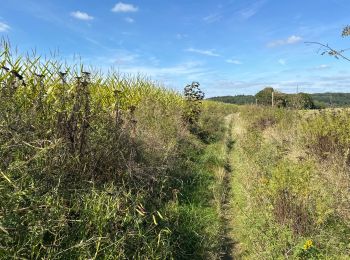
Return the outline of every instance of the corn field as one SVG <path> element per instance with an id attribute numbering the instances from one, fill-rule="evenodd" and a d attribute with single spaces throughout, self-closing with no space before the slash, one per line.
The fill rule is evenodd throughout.
<path id="1" fill-rule="evenodd" d="M 63 259 L 111 259 L 144 258 L 153 259 L 180 258 L 190 252 L 198 257 L 214 251 L 219 246 L 210 240 L 202 244 L 203 237 L 214 236 L 217 231 L 206 231 L 204 227 L 211 224 L 203 222 L 216 220 L 201 219 L 186 194 L 186 189 L 204 188 L 194 181 L 209 177 L 201 172 L 198 158 L 204 151 L 204 145 L 190 133 L 185 119 L 187 102 L 181 95 L 140 76 L 123 75 L 113 72 L 105 74 L 81 65 L 70 66 L 53 58 L 47 59 L 33 54 L 17 55 L 7 41 L 2 41 L 0 47 L 0 194 L 0 258 Z"/>

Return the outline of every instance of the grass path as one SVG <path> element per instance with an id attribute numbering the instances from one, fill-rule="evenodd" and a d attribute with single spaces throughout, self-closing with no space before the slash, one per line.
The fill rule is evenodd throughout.
<path id="1" fill-rule="evenodd" d="M 239 112 L 228 116 L 226 119 L 227 130 L 225 140 L 225 144 L 226 162 L 224 174 L 222 184 L 223 195 L 221 205 L 221 213 L 223 232 L 222 255 L 221 259 L 227 260 L 234 259 L 240 259 L 241 252 L 240 248 L 239 243 L 236 239 L 234 232 L 235 218 L 234 206 L 233 205 L 235 202 L 233 195 L 232 189 L 233 183 L 234 165 L 235 145 L 239 140 L 244 130 L 240 116 Z"/>
<path id="2" fill-rule="evenodd" d="M 221 172 L 221 177 L 222 195 L 220 204 L 220 208 L 222 225 L 222 252 L 221 259 L 227 260 L 234 259 L 234 254 L 235 242 L 233 238 L 232 231 L 232 209 L 230 205 L 231 197 L 231 180 L 232 170 L 231 157 L 232 151 L 234 147 L 233 132 L 234 119 L 237 115 L 233 114 L 225 118 L 227 128 L 223 146 L 222 149 L 226 150 L 225 151 L 225 165 Z"/>

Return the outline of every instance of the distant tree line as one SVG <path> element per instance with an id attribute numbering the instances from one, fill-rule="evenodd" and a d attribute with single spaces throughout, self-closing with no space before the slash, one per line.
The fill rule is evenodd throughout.
<path id="1" fill-rule="evenodd" d="M 345 107 L 350 106 L 350 93 L 320 93 L 310 94 L 306 93 L 288 94 L 280 92 L 275 90 L 271 87 L 266 87 L 255 95 L 244 95 L 213 97 L 208 99 L 211 100 L 240 105 L 251 104 L 255 104 L 268 106 L 272 106 L 272 102 L 274 102 L 274 106 L 278 107 L 282 107 L 300 109 L 317 109 L 331 107 Z"/>
<path id="2" fill-rule="evenodd" d="M 252 95 L 237 95 L 235 96 L 221 96 L 209 98 L 207 99 L 211 100 L 218 101 L 220 102 L 233 104 L 242 105 L 251 104 L 255 104 L 255 97 Z"/>
<path id="3" fill-rule="evenodd" d="M 316 93 L 311 95 L 316 105 L 322 107 L 349 107 L 350 105 L 350 93 Z"/>

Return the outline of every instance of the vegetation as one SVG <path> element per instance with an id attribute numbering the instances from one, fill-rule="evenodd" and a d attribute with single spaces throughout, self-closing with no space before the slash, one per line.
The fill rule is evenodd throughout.
<path id="1" fill-rule="evenodd" d="M 61 259 L 117 259 L 143 258 L 154 259 L 185 258 L 198 259 L 217 258 L 221 249 L 220 238 L 222 227 L 219 208 L 216 202 L 220 184 L 215 174 L 217 167 L 224 167 L 225 163 L 215 149 L 222 141 L 226 130 L 224 117 L 236 110 L 234 106 L 205 101 L 201 106 L 201 111 L 196 118 L 196 133 L 190 133 L 191 126 L 185 118 L 188 113 L 187 101 L 178 93 L 161 87 L 141 77 L 125 77 L 112 72 L 105 76 L 95 73 L 88 73 L 83 66 L 68 67 L 54 60 L 46 60 L 33 56 L 18 57 L 12 53 L 7 42 L 2 42 L 0 57 L 1 72 L 0 109 L 0 258 Z"/>
<path id="2" fill-rule="evenodd" d="M 255 104 L 256 100 L 254 96 L 252 95 L 238 95 L 234 96 L 222 96 L 207 98 L 210 100 L 226 103 L 232 104 L 243 105 L 251 104 Z"/>
<path id="3" fill-rule="evenodd" d="M 286 107 L 310 109 L 311 108 L 318 108 L 341 107 L 350 107 L 350 93 L 318 93 L 308 94 L 304 93 L 294 94 L 286 94 L 275 92 L 275 100 L 278 106 Z M 231 104 L 244 105 L 249 105 L 257 103 L 271 106 L 272 87 L 261 91 L 256 96 L 250 95 L 225 96 L 208 98 L 210 100 Z"/>
<path id="4" fill-rule="evenodd" d="M 304 108 L 312 108 L 313 101 L 310 95 L 303 94 L 291 95 L 276 92 L 270 87 L 259 92 L 256 96 L 264 106 L 240 106 L 240 112 L 235 115 L 234 137 L 236 142 L 231 165 L 235 166 L 232 181 L 232 203 L 234 237 L 238 243 L 236 247 L 236 256 L 240 258 L 257 259 L 350 259 L 350 141 L 350 111 L 346 108 L 329 109 L 309 111 Z M 337 51 L 327 45 L 317 43 L 324 48 L 323 53 L 350 61 L 344 54 L 345 50 Z M 344 37 L 350 35 L 350 28 L 348 25 L 343 32 Z M 284 109 L 290 106 L 299 110 Z M 275 106 L 271 107 L 274 96 Z"/>
<path id="5" fill-rule="evenodd" d="M 235 121 L 236 125 L 235 134 L 236 142 L 232 164 L 235 168 L 232 183 L 232 199 L 234 223 L 234 235 L 239 244 L 236 248 L 238 256 L 250 259 L 279 259 L 283 258 L 310 259 L 347 259 L 350 254 L 350 219 L 349 210 L 350 200 L 348 188 L 350 184 L 349 143 L 350 128 L 349 123 L 350 114 L 348 110 L 327 110 L 320 112 L 298 112 L 277 108 L 252 107 L 242 107 Z"/>
<path id="6" fill-rule="evenodd" d="M 275 90 L 271 87 L 267 87 L 260 91 L 254 96 L 247 95 L 247 96 L 242 95 L 236 96 L 214 97 L 209 99 L 212 100 L 226 103 L 237 104 L 257 104 L 267 106 L 272 106 L 272 101 L 274 102 L 274 106 L 281 107 L 287 107 L 297 109 L 311 109 L 316 108 L 313 100 L 312 95 L 304 93 L 292 94 L 286 94 Z"/>
<path id="7" fill-rule="evenodd" d="M 125 76 L 112 72 L 104 75 L 82 65 L 68 66 L 60 62 L 31 55 L 19 56 L 12 53 L 8 42 L 0 43 L 0 259 L 224 259 L 233 256 L 246 259 L 348 259 L 350 254 L 350 111 L 345 108 L 310 110 L 326 106 L 330 95 L 331 105 L 348 105 L 347 94 L 286 94 L 266 87 L 254 96 L 219 97 L 206 100 L 198 82 L 187 85 L 183 95 L 158 85 L 140 76 Z M 223 103 L 246 104 L 241 106 Z"/>
<path id="8" fill-rule="evenodd" d="M 316 94 L 311 94 L 312 98 L 318 107 L 349 107 L 350 105 L 350 93 L 314 93 Z"/>

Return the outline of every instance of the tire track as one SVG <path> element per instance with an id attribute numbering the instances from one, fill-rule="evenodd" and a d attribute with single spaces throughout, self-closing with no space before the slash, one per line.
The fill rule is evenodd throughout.
<path id="1" fill-rule="evenodd" d="M 234 240 L 232 236 L 232 225 L 231 221 L 232 219 L 230 203 L 231 199 L 231 179 L 232 171 L 231 158 L 232 151 L 234 148 L 234 141 L 232 137 L 233 121 L 234 115 L 230 115 L 225 118 L 227 127 L 225 139 L 225 146 L 226 162 L 224 168 L 224 174 L 222 184 L 222 191 L 223 191 L 220 208 L 221 208 L 222 233 L 222 243 L 221 254 L 220 259 L 226 260 L 230 260 L 234 259 L 234 254 L 233 254 L 236 242 Z"/>

